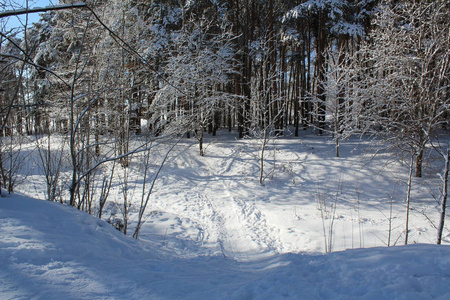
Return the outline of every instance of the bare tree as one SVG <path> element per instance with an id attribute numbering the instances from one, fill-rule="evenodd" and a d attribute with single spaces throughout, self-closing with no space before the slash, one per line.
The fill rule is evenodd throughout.
<path id="1" fill-rule="evenodd" d="M 439 207 L 440 212 L 440 216 L 438 225 L 437 230 L 437 244 L 441 244 L 445 221 L 447 204 L 448 194 L 448 183 L 450 168 L 450 140 L 449 142 L 446 151 L 442 151 L 439 149 L 438 151 L 444 160 L 444 168 L 443 173 L 441 176 L 442 183 L 441 196 L 440 209 Z"/>
<path id="2" fill-rule="evenodd" d="M 364 98 L 365 116 L 369 122 L 379 126 L 390 142 L 413 151 L 415 158 L 415 176 L 420 178 L 422 170 L 423 153 L 432 133 L 446 123 L 445 117 L 449 109 L 449 100 L 448 96 L 450 65 L 449 12 L 448 1 L 416 2 L 407 2 L 395 4 L 388 1 L 383 3 L 375 22 L 375 26 L 370 37 L 370 42 L 363 46 L 361 55 L 366 58 L 366 71 L 362 89 L 365 93 Z"/>
<path id="3" fill-rule="evenodd" d="M 63 170 L 65 154 L 64 151 L 66 140 L 62 135 L 59 139 L 52 137 L 54 136 L 50 133 L 42 138 L 36 137 L 36 149 L 38 153 L 38 165 L 44 177 L 46 186 L 46 200 L 51 201 L 57 201 L 61 196 L 62 187 L 61 182 L 61 174 Z"/>
<path id="4" fill-rule="evenodd" d="M 141 228 L 145 221 L 144 216 L 150 200 L 156 182 L 164 166 L 172 151 L 178 143 L 178 142 L 169 145 L 169 148 L 163 157 L 156 172 L 151 177 L 150 170 L 150 162 L 151 154 L 149 150 L 144 153 L 144 160 L 143 165 L 144 169 L 143 171 L 144 175 L 143 179 L 141 200 L 140 203 L 137 224 L 133 236 L 134 238 L 138 239 L 140 232 Z M 150 185 L 148 188 L 148 184 Z"/>
<path id="5" fill-rule="evenodd" d="M 403 150 L 411 156 L 410 170 L 408 179 L 406 232 L 405 243 L 408 243 L 408 226 L 413 169 L 415 165 L 415 177 L 421 177 L 424 151 L 433 133 L 446 123 L 450 105 L 448 94 L 450 82 L 450 12 L 448 1 L 440 0 L 431 2 L 417 1 L 383 1 L 374 22 L 373 30 L 357 55 L 359 67 L 355 69 L 359 79 L 357 91 L 361 117 L 366 130 L 370 130 L 394 146 Z"/>
<path id="6" fill-rule="evenodd" d="M 347 51 L 341 47 L 337 51 L 330 47 L 327 52 L 327 63 L 326 80 L 322 84 L 324 85 L 327 102 L 327 106 L 328 116 L 326 120 L 330 125 L 330 132 L 333 136 L 335 141 L 335 151 L 336 157 L 340 157 L 340 145 L 342 141 L 359 131 L 354 114 L 355 110 L 354 92 L 353 83 L 357 80 L 357 76 L 349 67 L 353 58 L 353 54 L 344 52 Z"/>
<path id="7" fill-rule="evenodd" d="M 224 86 L 231 81 L 230 74 L 234 71 L 232 47 L 230 43 L 233 37 L 228 30 L 222 31 L 205 20 L 187 22 L 181 30 L 173 33 L 174 46 L 169 56 L 164 72 L 164 77 L 161 81 L 162 88 L 158 91 L 152 105 L 154 116 L 164 128 L 180 133 L 192 131 L 199 142 L 199 152 L 202 157 L 204 153 L 203 141 L 204 132 L 209 123 L 214 120 L 214 116 L 222 103 L 232 99 L 231 95 L 223 90 Z"/>

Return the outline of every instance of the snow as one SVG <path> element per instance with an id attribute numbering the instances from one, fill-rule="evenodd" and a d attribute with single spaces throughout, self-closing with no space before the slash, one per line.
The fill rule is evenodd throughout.
<path id="1" fill-rule="evenodd" d="M 349 250 L 325 255 L 299 254 L 269 255 L 249 261 L 241 262 L 221 256 L 201 256 L 189 258 L 181 258 L 166 252 L 156 243 L 135 240 L 121 234 L 105 222 L 61 204 L 32 199 L 24 196 L 15 195 L 2 198 L 0 202 L 1 225 L 0 230 L 0 299 L 300 299 L 390 299 L 448 299 L 450 295 L 450 246 L 423 245 Z"/>
<path id="2" fill-rule="evenodd" d="M 352 138 L 341 145 L 341 158 L 333 157 L 333 140 L 305 133 L 301 138 L 286 137 L 271 140 L 266 151 L 266 171 L 264 185 L 258 183 L 258 155 L 261 144 L 257 139 L 234 140 L 234 134 L 220 132 L 218 137 L 207 136 L 205 143 L 205 157 L 198 156 L 195 140 L 183 139 L 172 153 L 156 182 L 139 240 L 124 235 L 106 222 L 63 204 L 34 199 L 42 197 L 44 189 L 37 169 L 24 171 L 28 177 L 16 189 L 21 192 L 0 198 L 0 299 L 448 299 L 450 295 L 450 250 L 447 229 L 443 245 L 433 245 L 436 231 L 430 223 L 439 217 L 432 196 L 438 189 L 435 174 L 440 162 L 432 161 L 425 165 L 429 173 L 414 182 L 410 229 L 411 245 L 400 246 L 404 239 L 404 197 L 407 167 L 394 158 L 394 154 L 371 141 Z M 131 201 L 129 235 L 133 232 L 139 207 L 142 176 L 140 157 L 132 158 L 129 170 L 129 197 Z M 119 215 L 123 190 L 116 182 L 103 216 L 107 220 Z M 24 151 L 33 148 L 32 144 L 23 146 Z M 389 240 L 388 227 L 392 228 Z"/>
<path id="3" fill-rule="evenodd" d="M 282 21 L 286 22 L 292 19 L 305 18 L 309 18 L 310 12 L 325 11 L 327 15 L 329 26 L 331 27 L 330 32 L 337 35 L 344 34 L 354 38 L 360 37 L 364 36 L 364 28 L 359 24 L 350 22 L 343 19 L 345 7 L 349 5 L 346 1 L 326 0 L 309 0 L 291 9 L 283 16 Z M 357 19 L 361 17 L 368 12 L 364 8 L 359 16 L 352 16 Z M 359 6 L 363 7 L 368 3 L 360 3 Z"/>
<path id="4" fill-rule="evenodd" d="M 299 5 L 288 11 L 285 15 L 283 19 L 285 21 L 292 18 L 298 18 L 303 16 L 307 16 L 307 12 L 315 12 L 321 10 L 329 10 L 328 15 L 331 19 L 335 20 L 340 18 L 343 14 L 342 9 L 348 4 L 344 1 L 328 0 L 309 0 Z"/>

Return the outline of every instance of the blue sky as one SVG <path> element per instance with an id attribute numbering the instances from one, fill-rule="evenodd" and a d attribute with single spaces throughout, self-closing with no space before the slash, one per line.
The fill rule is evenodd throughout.
<path id="1" fill-rule="evenodd" d="M 7 21 L 6 28 L 18 27 L 22 27 L 26 17 L 26 15 L 22 15 L 19 17 L 9 17 L 4 21 Z M 55 4 L 58 4 L 58 0 L 28 0 L 28 4 L 29 8 L 39 7 L 43 7 Z M 26 6 L 27 0 L 16 0 L 14 1 L 1 1 L 4 3 L 14 2 L 16 3 L 15 7 L 8 7 L 7 10 L 11 10 L 15 8 L 25 8 Z M 39 13 L 33 13 L 28 15 L 28 24 L 32 24 L 33 22 L 37 22 L 39 19 Z"/>

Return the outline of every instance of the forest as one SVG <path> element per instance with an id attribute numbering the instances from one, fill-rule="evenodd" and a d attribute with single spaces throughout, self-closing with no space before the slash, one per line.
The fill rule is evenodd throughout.
<path id="1" fill-rule="evenodd" d="M 13 12 L 11 16 L 1 18 L 0 171 L 2 194 L 11 193 L 28 179 L 24 167 L 33 153 L 46 200 L 65 203 L 101 218 L 112 188 L 118 180 L 123 190 L 129 190 L 127 170 L 139 161 L 139 173 L 142 179 L 142 192 L 135 208 L 126 192 L 122 193 L 120 220 L 114 221 L 120 230 L 127 233 L 129 208 L 137 214 L 133 235 L 137 238 L 158 176 L 177 145 L 185 140 L 196 144 L 200 158 L 207 154 L 205 139 L 224 134 L 238 139 L 258 141 L 256 157 L 258 182 L 263 186 L 270 168 L 266 160 L 273 140 L 287 138 L 301 138 L 303 131 L 333 142 L 334 149 L 330 156 L 340 157 L 342 144 L 356 137 L 377 141 L 398 154 L 398 160 L 409 166 L 406 192 L 407 220 L 413 179 L 422 177 L 424 166 L 431 150 L 440 159 L 439 195 L 435 197 L 440 204 L 439 244 L 442 238 L 448 187 L 448 137 L 450 105 L 450 4 L 446 0 L 428 1 L 344 1 L 322 0 L 293 1 L 253 0 L 140 0 L 89 0 L 84 2 L 60 0 L 60 4 L 77 4 L 58 10 L 49 9 L 40 15 L 40 21 L 30 24 L 24 18 L 19 26 L 10 26 L 14 13 L 28 8 L 12 1 L 2 3 L 2 10 Z"/>

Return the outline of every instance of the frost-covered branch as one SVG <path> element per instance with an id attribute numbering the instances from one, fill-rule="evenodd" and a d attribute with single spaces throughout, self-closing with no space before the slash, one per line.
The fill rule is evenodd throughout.
<path id="1" fill-rule="evenodd" d="M 24 14 L 37 13 L 51 11 L 64 10 L 74 8 L 83 8 L 88 6 L 86 4 L 82 2 L 77 2 L 79 3 L 69 4 L 64 4 L 48 6 L 44 7 L 28 8 L 12 10 L 8 10 L 3 12 L 0 12 L 0 18 L 19 15 Z"/>

